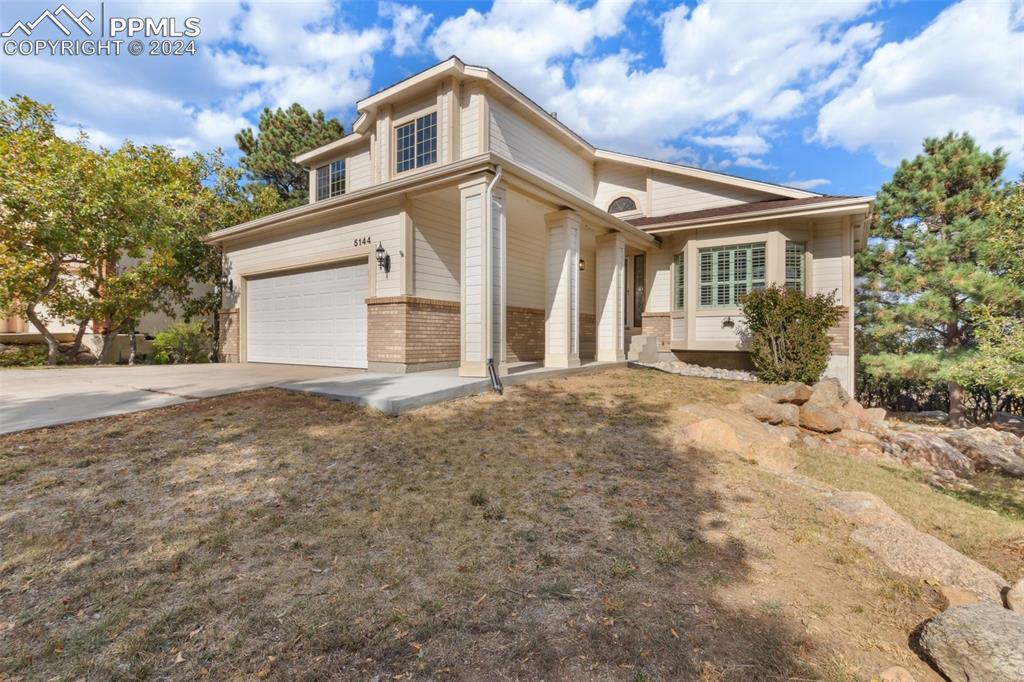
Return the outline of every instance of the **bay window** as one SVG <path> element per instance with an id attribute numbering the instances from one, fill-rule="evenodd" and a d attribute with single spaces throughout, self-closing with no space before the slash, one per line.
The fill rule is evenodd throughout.
<path id="1" fill-rule="evenodd" d="M 738 307 L 743 296 L 751 290 L 765 288 L 766 278 L 766 243 L 755 243 L 698 249 L 698 258 L 699 308 Z"/>

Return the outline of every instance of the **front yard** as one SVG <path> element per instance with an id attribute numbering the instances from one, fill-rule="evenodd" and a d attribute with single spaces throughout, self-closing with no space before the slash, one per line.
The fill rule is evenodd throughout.
<path id="1" fill-rule="evenodd" d="M 0 679 L 369 679 L 632 679 L 637 680 L 864 679 L 893 664 L 905 665 L 921 680 L 938 679 L 907 647 L 907 633 L 942 606 L 934 590 L 886 570 L 849 539 L 849 526 L 802 490 L 747 462 L 691 450 L 676 437 L 674 410 L 688 401 L 730 402 L 754 385 L 677 377 L 652 371 L 618 370 L 510 388 L 505 395 L 470 398 L 392 418 L 341 403 L 271 389 L 0 438 Z M 1017 546 L 1024 524 L 905 482 L 903 512 L 916 524 L 914 495 L 943 497 L 932 523 L 963 539 L 958 548 L 1014 579 L 1022 572 Z M 803 472 L 826 480 L 842 465 L 806 452 Z M 876 475 L 855 469 L 861 483 Z"/>

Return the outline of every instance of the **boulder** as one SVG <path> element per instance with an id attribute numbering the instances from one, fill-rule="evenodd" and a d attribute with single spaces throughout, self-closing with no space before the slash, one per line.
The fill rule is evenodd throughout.
<path id="1" fill-rule="evenodd" d="M 945 603 L 945 608 L 950 608 L 967 604 L 979 602 L 978 596 L 967 590 L 951 585 L 942 584 L 936 588 Z"/>
<path id="2" fill-rule="evenodd" d="M 875 494 L 862 491 L 840 491 L 828 497 L 827 504 L 838 511 L 858 525 L 875 525 L 890 524 L 899 526 L 909 531 L 913 530 L 912 525 Z"/>
<path id="3" fill-rule="evenodd" d="M 881 682 L 915 682 L 915 679 L 911 673 L 901 666 L 893 666 L 882 671 L 872 679 Z"/>
<path id="4" fill-rule="evenodd" d="M 1017 582 L 1006 592 L 1005 597 L 1006 606 L 1012 611 L 1024 614 L 1024 578 Z"/>
<path id="5" fill-rule="evenodd" d="M 894 431 L 886 436 L 887 441 L 899 447 L 897 455 L 902 461 L 910 463 L 922 463 L 937 469 L 947 470 L 959 476 L 972 476 L 975 472 L 973 462 L 961 452 L 936 435 L 925 433 L 918 433 L 903 431 Z"/>
<path id="6" fill-rule="evenodd" d="M 865 414 L 865 408 L 856 400 L 851 398 L 843 407 L 843 409 L 859 421 L 862 421 Z"/>
<path id="7" fill-rule="evenodd" d="M 883 425 L 888 412 L 883 408 L 863 408 L 863 415 L 859 420 L 864 424 L 874 426 Z"/>
<path id="8" fill-rule="evenodd" d="M 811 396 L 807 402 L 829 407 L 829 408 L 838 410 L 844 407 L 851 399 L 848 393 L 842 387 L 839 381 L 834 378 L 828 378 L 817 382 L 811 389 Z"/>
<path id="9" fill-rule="evenodd" d="M 795 465 L 795 454 L 789 447 L 787 439 L 755 419 L 739 412 L 713 405 L 700 403 L 688 405 L 680 408 L 683 418 L 691 423 L 682 429 L 682 435 L 686 440 L 703 449 L 714 452 L 724 452 L 734 454 L 773 468 L 790 469 Z"/>
<path id="10" fill-rule="evenodd" d="M 812 394 L 811 388 L 806 385 L 799 382 L 790 382 L 785 384 L 773 386 L 768 389 L 765 394 L 769 399 L 777 403 L 786 403 L 798 405 L 802 405 L 809 400 Z"/>
<path id="11" fill-rule="evenodd" d="M 799 423 L 799 409 L 796 405 L 776 403 L 764 395 L 758 394 L 746 394 L 741 400 L 743 409 L 758 420 L 775 425 L 782 424 L 794 426 Z"/>
<path id="12" fill-rule="evenodd" d="M 1024 616 L 991 603 L 977 603 L 950 608 L 924 624 L 920 632 L 919 645 L 935 666 L 951 682 L 1019 682 L 1024 679 Z"/>
<path id="13" fill-rule="evenodd" d="M 872 434 L 867 432 L 855 429 L 843 429 L 837 434 L 841 438 L 856 445 L 880 447 L 880 440 Z"/>
<path id="14" fill-rule="evenodd" d="M 849 414 L 841 411 L 841 405 L 837 408 L 823 403 L 817 403 L 812 400 L 799 407 L 799 424 L 804 428 L 822 433 L 833 433 L 854 425 L 855 421 Z"/>
<path id="15" fill-rule="evenodd" d="M 974 463 L 975 469 L 979 471 L 994 470 L 1006 475 L 1024 478 L 1024 457 L 1018 450 L 1024 451 L 1019 439 L 1012 435 L 989 428 L 973 428 L 971 429 L 958 429 L 940 432 L 939 437 L 965 455 Z"/>

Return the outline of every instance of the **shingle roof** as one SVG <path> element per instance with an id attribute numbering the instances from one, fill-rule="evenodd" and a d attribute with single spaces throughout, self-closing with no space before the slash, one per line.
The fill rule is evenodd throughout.
<path id="1" fill-rule="evenodd" d="M 846 199 L 855 199 L 859 197 L 840 195 L 825 195 L 812 197 L 787 199 L 769 200 L 721 207 L 666 215 L 629 219 L 625 221 L 636 227 L 641 227 L 666 223 L 682 222 L 707 218 L 716 218 L 737 216 L 769 210 L 794 208 Z"/>

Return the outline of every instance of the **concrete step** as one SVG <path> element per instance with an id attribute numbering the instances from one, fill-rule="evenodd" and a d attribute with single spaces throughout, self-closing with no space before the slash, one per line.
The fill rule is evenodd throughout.
<path id="1" fill-rule="evenodd" d="M 626 337 L 626 350 L 627 360 L 635 362 L 656 362 L 659 356 L 657 336 L 644 334 Z"/>

